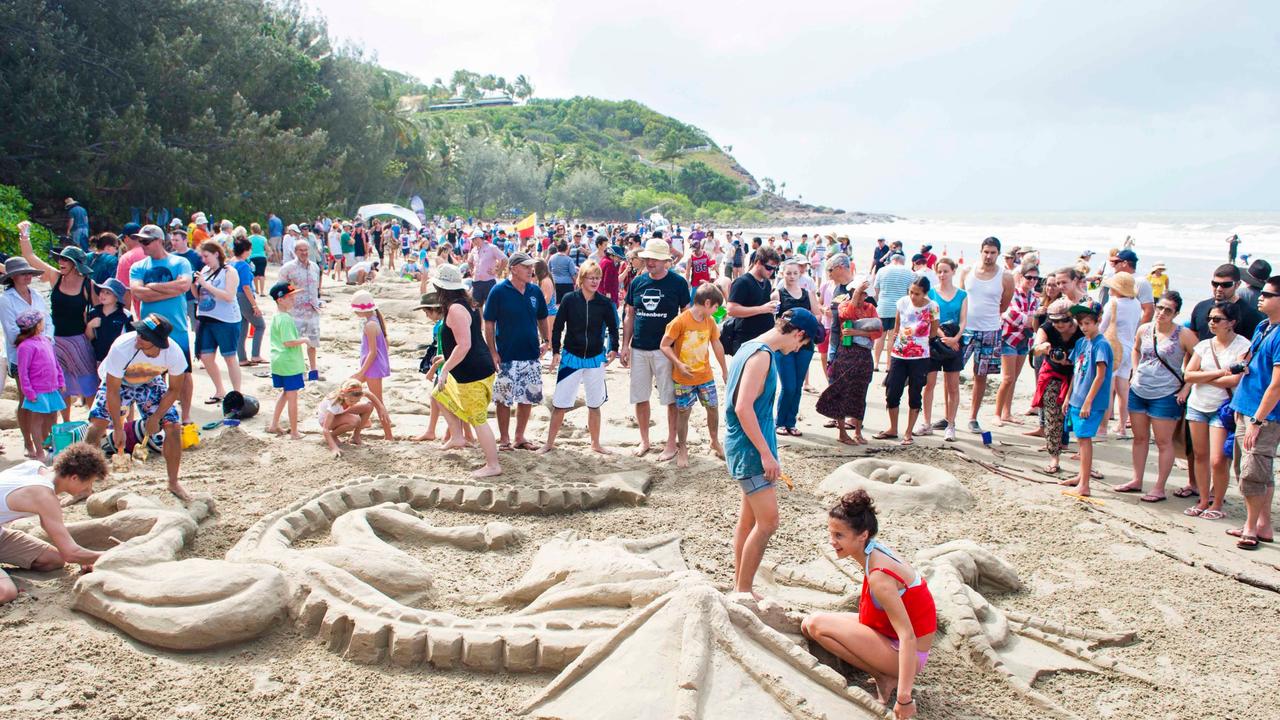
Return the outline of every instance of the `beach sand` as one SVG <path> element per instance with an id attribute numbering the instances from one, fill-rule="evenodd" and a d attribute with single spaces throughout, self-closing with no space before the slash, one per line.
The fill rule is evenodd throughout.
<path id="1" fill-rule="evenodd" d="M 1095 484 L 1099 505 L 1067 498 L 1052 479 L 1033 473 L 1045 458 L 1017 428 L 996 429 L 994 451 L 968 432 L 949 448 L 938 433 L 905 450 L 888 449 L 877 454 L 950 469 L 978 501 L 967 512 L 881 512 L 881 540 L 910 559 L 917 550 L 955 539 L 972 539 L 1013 564 L 1026 587 L 1018 593 L 987 597 L 1000 607 L 1101 631 L 1136 630 L 1137 640 L 1106 653 L 1155 679 L 1155 686 L 1120 675 L 1063 673 L 1043 679 L 1034 687 L 1082 718 L 1274 718 L 1280 670 L 1274 655 L 1280 596 L 1206 569 L 1205 561 L 1280 586 L 1280 549 L 1267 544 L 1257 553 L 1240 553 L 1223 531 L 1241 522 L 1244 507 L 1233 488 L 1227 502 L 1228 520 L 1208 522 L 1182 516 L 1187 500 L 1148 505 Z M 53 573 L 15 572 L 22 595 L 0 611 L 6 658 L 0 669 L 0 714 L 25 718 L 478 718 L 512 717 L 552 676 L 353 664 L 285 621 L 258 640 L 209 652 L 177 653 L 144 646 L 110 626 L 70 609 L 74 569 Z M 326 379 L 302 392 L 303 441 L 264 433 L 274 402 L 268 379 L 246 373 L 244 391 L 261 399 L 262 413 L 240 427 L 205 432 L 200 447 L 184 453 L 182 479 L 189 491 L 212 493 L 219 508 L 180 557 L 219 558 L 263 515 L 326 486 L 369 474 L 407 472 L 452 478 L 482 464 L 478 450 L 442 453 L 431 444 L 383 440 L 375 427 L 362 447 L 345 446 L 341 459 L 330 459 L 313 415 L 317 400 L 356 368 L 358 348 L 357 321 L 347 308 L 352 289 L 327 281 L 320 363 Z M 621 454 L 602 459 L 587 449 L 584 409 L 571 412 L 557 451 L 544 458 L 524 451 L 503 454 L 504 482 L 589 479 L 603 472 L 640 469 L 655 479 L 647 503 L 560 515 L 503 517 L 530 536 L 521 546 L 488 555 L 484 567 L 469 567 L 461 553 L 433 549 L 442 609 L 468 614 L 467 599 L 519 579 L 539 543 L 570 527 L 595 540 L 612 535 L 636 538 L 678 530 L 688 565 L 727 589 L 733 573 L 730 540 L 740 501 L 738 488 L 706 446 L 705 429 L 691 431 L 691 468 Z M 825 505 L 811 492 L 831 470 L 868 452 L 839 445 L 814 410 L 815 394 L 803 395 L 800 438 L 780 438 L 783 469 L 795 479 L 795 490 L 779 490 L 781 523 L 765 559 L 800 563 L 816 557 L 826 542 Z M 920 718 L 1040 718 L 1047 714 L 962 651 L 940 643 L 916 683 Z M 394 373 L 386 393 L 400 439 L 421 433 L 428 413 L 426 384 L 416 370 L 427 327 L 416 305 L 416 284 L 384 279 L 371 288 L 387 315 Z M 624 368 L 611 367 L 604 429 L 606 445 L 627 452 L 637 439 Z M 163 462 L 157 457 L 125 478 L 111 478 L 104 486 L 133 482 L 143 494 L 165 499 Z M 1106 484 L 1128 479 L 1129 444 L 1113 440 L 1099 446 Z M 880 373 L 870 392 L 869 431 L 885 427 Z M 424 513 L 432 520 L 456 525 L 478 521 L 475 515 L 434 510 Z M 16 430 L 4 430 L 5 464 L 17 462 L 21 440 Z M 529 437 L 544 438 L 549 412 L 536 408 Z M 1006 467 L 1018 480 L 991 473 L 959 455 Z M 1026 372 L 1014 408 L 1025 410 L 1032 385 Z M 208 378 L 198 370 L 196 401 L 213 394 Z M 193 414 L 199 424 L 214 418 L 208 406 Z M 83 503 L 67 511 L 71 521 L 85 518 Z M 666 437 L 664 416 L 653 430 L 655 441 Z M 1176 470 L 1168 490 L 1179 488 L 1186 473 Z M 872 442 L 875 451 L 896 446 Z"/>

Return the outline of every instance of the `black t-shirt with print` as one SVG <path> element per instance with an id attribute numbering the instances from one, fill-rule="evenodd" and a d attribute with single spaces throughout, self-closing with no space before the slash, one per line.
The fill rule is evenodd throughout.
<path id="1" fill-rule="evenodd" d="M 674 273 L 668 272 L 659 280 L 655 280 L 646 272 L 632 280 L 626 302 L 634 308 L 635 317 L 631 347 L 635 350 L 658 350 L 667 326 L 690 302 L 690 290 L 687 280 Z"/>

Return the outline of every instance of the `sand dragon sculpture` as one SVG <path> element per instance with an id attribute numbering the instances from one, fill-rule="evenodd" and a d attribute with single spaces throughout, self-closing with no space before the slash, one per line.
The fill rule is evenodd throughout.
<path id="1" fill-rule="evenodd" d="M 287 618 L 353 662 L 560 674 L 523 709 L 535 718 L 661 717 L 694 718 L 760 718 L 885 717 L 885 707 L 815 656 L 799 633 L 800 609 L 854 609 L 861 572 L 824 551 L 802 566 L 766 562 L 759 573 L 766 601 L 725 594 L 684 562 L 677 533 L 641 539 L 589 539 L 567 530 L 541 544 L 524 575 L 510 587 L 472 600 L 476 611 L 467 616 L 431 609 L 437 594 L 436 571 L 408 549 L 444 546 L 482 556 L 525 541 L 518 529 L 497 519 L 479 524 L 438 526 L 424 519 L 421 510 L 441 509 L 481 515 L 566 513 L 644 500 L 651 483 L 645 472 L 603 475 L 594 482 L 514 486 L 394 475 L 367 477 L 330 487 L 261 518 L 222 559 L 176 559 L 214 507 L 203 497 L 177 509 L 119 488 L 95 494 L 87 503 L 91 518 L 68 529 L 89 547 L 112 547 L 74 587 L 74 606 L 151 645 L 178 650 L 201 650 L 253 639 Z M 1115 672 L 1146 678 L 1095 650 L 1098 646 L 1130 642 L 1132 633 L 1103 633 L 1060 625 L 995 607 L 986 597 L 1021 586 L 1013 567 L 971 542 L 956 541 L 923 551 L 915 559 L 938 599 L 943 648 L 961 649 L 1053 714 L 1071 718 L 1071 713 L 1031 687 L 1039 676 L 1056 671 Z"/>

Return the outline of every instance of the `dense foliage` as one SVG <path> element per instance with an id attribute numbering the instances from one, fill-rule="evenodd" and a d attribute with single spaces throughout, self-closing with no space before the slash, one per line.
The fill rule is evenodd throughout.
<path id="1" fill-rule="evenodd" d="M 521 106 L 429 112 L 426 105 L 455 95 L 473 100 L 492 90 L 528 100 L 534 87 L 523 75 L 513 81 L 462 71 L 429 84 L 378 68 L 356 49 L 332 46 L 323 22 L 307 16 L 295 1 L 233 0 L 11 0 L 0 6 L 0 180 L 20 186 L 43 209 L 57 211 L 65 195 L 82 200 L 95 219 L 126 217 L 130 208 L 198 208 L 234 218 L 262 217 L 269 210 L 291 219 L 330 209 L 346 215 L 362 203 L 423 197 L 429 210 L 492 214 L 548 210 L 594 215 L 644 212 L 656 206 L 676 219 L 755 219 L 762 214 L 738 203 L 756 184 L 701 131 L 635 103 L 592 99 L 532 100 Z"/>
<path id="2" fill-rule="evenodd" d="M 20 254 L 17 226 L 19 222 L 30 219 L 31 204 L 22 195 L 16 187 L 0 184 L 0 252 L 10 256 Z M 49 230 L 37 224 L 32 226 L 31 235 L 34 246 L 39 253 L 51 247 L 54 239 Z"/>

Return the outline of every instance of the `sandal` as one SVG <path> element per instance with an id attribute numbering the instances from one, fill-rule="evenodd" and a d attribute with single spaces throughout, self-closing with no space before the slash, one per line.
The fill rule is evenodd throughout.
<path id="1" fill-rule="evenodd" d="M 891 433 L 887 431 L 882 431 L 875 434 L 871 438 L 878 440 L 893 440 L 898 439 L 898 435 L 895 433 Z"/>
<path id="2" fill-rule="evenodd" d="M 1043 475 L 1056 476 L 1061 473 L 1061 467 L 1056 465 L 1048 465 L 1037 470 Z"/>
<path id="3" fill-rule="evenodd" d="M 829 428 L 834 429 L 838 427 L 838 421 L 833 419 L 825 422 L 823 425 L 824 428 Z"/>
<path id="4" fill-rule="evenodd" d="M 512 445 L 513 449 L 533 451 L 537 450 L 540 447 L 528 439 L 519 443 Z"/>
<path id="5" fill-rule="evenodd" d="M 1100 480 L 1104 479 L 1104 474 L 1097 470 L 1090 470 L 1090 478 L 1094 480 Z"/>
<path id="6" fill-rule="evenodd" d="M 1111 491 L 1115 493 L 1138 493 L 1142 492 L 1141 488 L 1137 488 L 1125 485 L 1120 486 L 1112 486 Z"/>
<path id="7" fill-rule="evenodd" d="M 1247 535 L 1243 535 L 1236 544 L 1237 548 L 1245 550 L 1258 550 L 1259 538 Z"/>
<path id="8" fill-rule="evenodd" d="M 1184 515 L 1192 517 L 1198 517 L 1202 515 L 1208 508 L 1200 508 L 1196 506 L 1192 506 L 1187 508 L 1183 511 Z"/>
<path id="9" fill-rule="evenodd" d="M 511 451 L 514 448 L 510 442 L 503 442 L 498 445 L 498 450 L 501 452 Z"/>
<path id="10" fill-rule="evenodd" d="M 221 404 L 223 400 L 221 397 L 212 396 L 203 402 L 207 405 L 212 405 Z"/>
<path id="11" fill-rule="evenodd" d="M 1197 489 L 1187 486 L 1174 491 L 1173 495 L 1178 498 L 1200 497 Z"/>
<path id="12" fill-rule="evenodd" d="M 1241 528 L 1232 528 L 1225 531 L 1229 536 L 1240 538 L 1245 537 Z M 1259 542 L 1268 543 L 1274 543 L 1274 537 L 1270 537 L 1254 536 Z"/>
<path id="13" fill-rule="evenodd" d="M 1140 502 L 1153 503 L 1163 502 L 1167 500 L 1167 496 L 1161 495 L 1158 496 L 1153 494 L 1146 494 L 1140 497 Z"/>
<path id="14" fill-rule="evenodd" d="M 1199 518 L 1206 520 L 1218 520 L 1224 518 L 1225 515 L 1222 511 L 1213 509 L 1208 509 L 1199 514 Z"/>
<path id="15" fill-rule="evenodd" d="M 803 433 L 796 428 L 792 427 L 787 429 L 787 435 L 794 437 L 802 437 Z"/>

